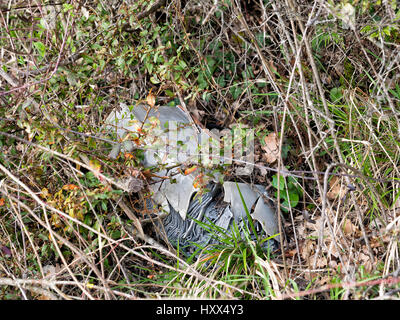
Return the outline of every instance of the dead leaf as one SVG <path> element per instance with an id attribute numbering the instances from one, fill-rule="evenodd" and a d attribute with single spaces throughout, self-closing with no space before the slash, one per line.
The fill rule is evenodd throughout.
<path id="1" fill-rule="evenodd" d="M 316 263 L 316 267 L 319 268 L 323 268 L 327 266 L 328 262 L 326 257 L 321 257 L 321 256 L 317 258 Z M 314 263 L 315 255 L 313 255 L 309 257 L 309 263 L 312 264 Z"/>
<path id="2" fill-rule="evenodd" d="M 125 155 L 124 156 L 126 160 L 129 160 L 134 158 L 134 157 L 131 153 L 127 152 L 123 154 Z"/>
<path id="3" fill-rule="evenodd" d="M 144 184 L 143 180 L 138 178 L 132 177 L 131 177 L 129 181 L 129 190 L 132 192 L 138 192 L 144 188 Z"/>
<path id="4" fill-rule="evenodd" d="M 100 179 L 101 169 L 101 165 L 99 161 L 95 159 L 89 161 L 89 165 L 92 170 L 92 171 L 96 178 L 98 178 L 99 180 L 103 180 L 101 179 Z"/>
<path id="5" fill-rule="evenodd" d="M 3 207 L 5 203 L 5 199 L 4 198 L 0 198 L 0 208 L 2 205 Z"/>
<path id="6" fill-rule="evenodd" d="M 80 188 L 76 185 L 72 184 L 66 184 L 68 185 L 64 185 L 62 189 L 67 190 L 75 190 Z"/>
<path id="7" fill-rule="evenodd" d="M 368 273 L 372 271 L 372 269 L 373 265 L 371 260 L 369 256 L 370 255 L 365 254 L 361 252 L 358 258 L 359 264 L 364 266 L 366 272 Z"/>
<path id="8" fill-rule="evenodd" d="M 260 169 L 260 173 L 262 176 L 266 176 L 268 173 L 268 171 L 264 165 L 264 163 L 262 162 L 257 162 L 259 163 L 255 163 L 257 164 L 259 169 Z"/>
<path id="9" fill-rule="evenodd" d="M 16 150 L 22 152 L 23 152 L 25 148 L 25 144 L 21 143 L 17 143 L 16 146 Z"/>
<path id="10" fill-rule="evenodd" d="M 317 275 L 317 273 L 308 271 L 307 270 L 304 274 L 304 278 L 309 281 L 312 281 Z"/>
<path id="11" fill-rule="evenodd" d="M 390 236 L 386 235 L 376 236 L 378 237 L 372 237 L 370 240 L 370 244 L 371 248 L 375 248 L 384 247 L 390 242 Z"/>
<path id="12" fill-rule="evenodd" d="M 306 261 L 308 261 L 311 255 L 311 254 L 314 250 L 314 241 L 309 239 L 305 240 L 304 244 L 300 249 L 302 258 Z"/>
<path id="13" fill-rule="evenodd" d="M 12 253 L 10 249 L 6 246 L 1 246 L 0 249 L 1 253 L 2 251 L 4 255 L 10 257 L 12 256 Z"/>
<path id="14" fill-rule="evenodd" d="M 340 257 L 339 256 L 339 253 L 333 241 L 330 241 L 332 242 L 328 245 L 326 246 L 329 248 L 328 251 L 328 256 L 332 256 L 336 258 Z"/>
<path id="15" fill-rule="evenodd" d="M 349 219 L 346 219 L 343 225 L 343 231 L 345 235 L 353 235 L 354 233 L 358 233 L 359 230 L 358 230 L 357 226 L 352 223 Z"/>
<path id="16" fill-rule="evenodd" d="M 322 286 L 331 282 L 332 280 L 331 276 L 324 276 L 321 279 L 317 280 L 316 279 L 316 283 L 318 286 Z"/>
<path id="17" fill-rule="evenodd" d="M 154 108 L 155 104 L 155 96 L 150 92 L 152 91 L 150 91 L 146 99 L 146 101 L 151 108 Z"/>
<path id="18" fill-rule="evenodd" d="M 306 226 L 305 228 L 304 224 L 299 224 L 301 225 L 298 225 L 296 230 L 297 234 L 300 239 L 304 239 L 306 236 Z"/>
<path id="19" fill-rule="evenodd" d="M 265 146 L 262 146 L 262 148 L 265 152 L 264 155 L 266 162 L 270 163 L 271 164 L 277 160 L 279 156 L 279 142 L 275 133 L 273 132 L 264 138 Z"/>
<path id="20" fill-rule="evenodd" d="M 197 170 L 197 166 L 192 166 L 191 168 L 187 168 L 184 172 L 185 175 L 188 175 L 192 173 Z"/>
<path id="21" fill-rule="evenodd" d="M 285 256 L 288 258 L 294 257 L 296 255 L 297 251 L 296 249 L 290 249 L 292 250 L 288 250 L 285 252 Z"/>
<path id="22" fill-rule="evenodd" d="M 311 223 L 307 221 L 305 221 L 305 225 L 310 231 L 309 236 L 311 236 L 318 237 L 321 229 L 322 224 L 323 220 L 321 216 L 314 218 L 315 223 Z M 325 217 L 324 231 L 323 229 L 325 241 L 330 241 L 331 239 L 329 230 L 327 222 L 328 216 L 331 223 L 333 222 L 332 220 L 334 215 L 329 208 L 326 209 L 326 213 L 327 217 Z"/>
<path id="23" fill-rule="evenodd" d="M 338 177 L 334 176 L 330 181 L 329 183 L 330 187 L 330 190 L 327 194 L 328 199 L 333 200 L 337 198 L 339 196 L 340 198 L 344 197 L 344 196 L 346 192 L 346 187 L 344 186 L 340 183 L 340 179 Z"/>
<path id="24" fill-rule="evenodd" d="M 336 271 L 338 266 L 338 264 L 335 260 L 331 260 L 328 265 L 329 265 L 329 267 L 333 270 L 331 271 Z"/>
<path id="25" fill-rule="evenodd" d="M 272 59 L 268 61 L 268 64 L 272 72 L 277 73 L 277 68 L 276 68 L 273 60 Z"/>

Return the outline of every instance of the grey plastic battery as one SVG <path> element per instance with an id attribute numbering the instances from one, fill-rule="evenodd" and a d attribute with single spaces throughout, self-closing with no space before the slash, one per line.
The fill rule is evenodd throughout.
<path id="1" fill-rule="evenodd" d="M 215 181 L 207 185 L 210 191 L 199 197 L 198 190 L 193 183 L 195 178 L 194 174 L 184 175 L 180 174 L 177 167 L 169 170 L 163 169 L 157 175 L 170 177 L 170 179 L 157 179 L 150 185 L 153 207 L 160 212 L 164 211 L 169 213 L 163 220 L 163 226 L 170 242 L 181 249 L 186 254 L 191 254 L 200 248 L 210 245 L 216 245 L 221 244 L 221 234 L 212 230 L 225 230 L 225 237 L 231 233 L 235 223 L 243 239 L 245 230 L 250 230 L 245 206 L 250 213 L 256 228 L 257 235 L 251 234 L 252 239 L 262 239 L 270 236 L 274 236 L 273 240 L 263 241 L 262 245 L 264 249 L 276 249 L 280 239 L 275 212 L 265 200 L 268 196 L 264 186 L 226 181 L 221 185 Z M 197 147 L 199 131 L 194 129 L 185 113 L 177 107 L 162 106 L 154 110 L 143 105 L 129 106 L 121 104 L 119 110 L 114 110 L 106 120 L 107 129 L 116 132 L 119 140 L 125 140 L 111 151 L 110 156 L 116 158 L 120 151 L 131 151 L 135 145 L 126 137 L 127 133 L 134 133 L 143 122 L 147 123 L 152 118 L 158 119 L 161 128 L 166 127 L 170 121 L 182 126 L 179 133 L 185 140 L 183 145 L 194 153 Z M 143 165 L 148 166 L 166 165 L 170 166 L 179 165 L 180 157 L 170 158 L 163 149 L 156 152 L 150 147 L 145 150 Z M 158 139 L 165 144 L 168 139 L 162 130 L 156 133 Z"/>

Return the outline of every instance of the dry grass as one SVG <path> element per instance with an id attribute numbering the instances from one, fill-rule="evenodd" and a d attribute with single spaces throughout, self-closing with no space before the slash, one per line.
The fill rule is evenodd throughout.
<path id="1" fill-rule="evenodd" d="M 399 10 L 389 2 L 353 1 L 356 12 L 355 21 L 342 8 L 345 1 L 230 1 L 173 1 L 153 12 L 140 1 L 87 1 L 81 4 L 69 1 L 71 8 L 45 4 L 41 1 L 27 1 L 23 7 L 14 0 L 1 6 L 0 83 L 0 299 L 128 299 L 162 297 L 246 299 L 399 299 L 399 175 L 400 94 L 399 67 L 400 48 Z M 240 252 L 231 247 L 205 251 L 205 256 L 213 263 L 206 265 L 200 261 L 185 261 L 163 237 L 153 220 L 155 216 L 140 209 L 147 193 L 131 194 L 117 179 L 140 174 L 149 181 L 149 173 L 132 160 L 111 161 L 106 155 L 110 148 L 110 137 L 100 130 L 108 114 L 120 102 L 145 100 L 151 88 L 157 99 L 157 104 L 165 104 L 174 100 L 185 106 L 196 122 L 205 127 L 228 127 L 238 122 L 256 129 L 261 141 L 272 131 L 279 137 L 279 149 L 287 152 L 272 163 L 267 163 L 261 143 L 256 146 L 256 169 L 248 181 L 266 185 L 276 206 L 284 238 L 280 252 L 269 258 L 258 254 L 250 242 Z M 287 187 L 274 196 L 271 181 L 276 172 L 280 176 L 297 176 L 296 187 L 302 195 L 299 204 L 285 212 L 281 210 L 282 194 L 291 192 Z M 183 72 L 170 58 L 186 63 Z M 163 69 L 176 76 L 169 79 Z"/>

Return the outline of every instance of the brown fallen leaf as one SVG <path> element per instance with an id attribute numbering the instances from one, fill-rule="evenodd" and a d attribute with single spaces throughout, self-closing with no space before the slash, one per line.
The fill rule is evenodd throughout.
<path id="1" fill-rule="evenodd" d="M 262 148 L 265 152 L 264 157 L 266 161 L 267 162 L 271 164 L 277 160 L 279 156 L 279 142 L 275 133 L 273 132 L 264 138 L 265 146 L 262 146 Z"/>
<path id="2" fill-rule="evenodd" d="M 259 162 L 255 164 L 259 166 L 258 167 L 260 170 L 260 174 L 263 176 L 267 176 L 268 172 L 269 172 L 266 168 L 265 166 L 264 168 L 264 164 L 263 162 Z"/>
<path id="3" fill-rule="evenodd" d="M 304 222 L 305 226 L 311 231 L 307 234 L 310 236 L 318 237 L 321 229 L 322 224 L 323 220 L 321 216 L 314 218 L 315 223 L 311 223 L 307 221 Z M 324 230 L 324 235 L 325 241 L 331 241 L 331 238 L 327 222 L 328 217 L 331 223 L 333 223 L 333 218 L 335 213 L 329 208 L 328 209 L 327 207 L 326 212 L 327 217 L 325 217 Z"/>
<path id="4" fill-rule="evenodd" d="M 25 148 L 25 144 L 21 143 L 17 143 L 16 148 L 17 151 L 23 152 Z"/>
<path id="5" fill-rule="evenodd" d="M 337 273 L 336 272 L 338 266 L 338 263 L 334 260 L 330 260 L 328 264 L 331 269 L 331 272 Z"/>
<path id="6" fill-rule="evenodd" d="M 366 272 L 368 273 L 372 271 L 373 267 L 373 263 L 370 258 L 368 254 L 365 254 L 361 252 L 359 255 L 358 260 L 359 264 L 364 266 Z"/>
<path id="7" fill-rule="evenodd" d="M 330 181 L 329 183 L 330 187 L 330 190 L 327 194 L 328 199 L 333 200 L 337 198 L 339 196 L 340 198 L 344 197 L 344 196 L 346 192 L 346 187 L 344 186 L 340 183 L 340 179 L 338 177 L 334 176 Z"/>
<path id="8" fill-rule="evenodd" d="M 358 227 L 352 223 L 349 219 L 346 219 L 343 225 L 343 231 L 345 235 L 351 235 L 359 233 Z"/>
<path id="9" fill-rule="evenodd" d="M 386 246 L 390 241 L 390 237 L 387 233 L 386 235 L 382 235 L 374 237 L 373 236 L 370 240 L 370 244 L 371 248 L 377 248 L 382 247 L 382 248 L 386 247 Z M 380 233 L 383 234 L 383 233 L 384 232 Z"/>
<path id="10" fill-rule="evenodd" d="M 146 101 L 151 108 L 154 108 L 155 104 L 155 96 L 151 93 L 151 89 L 146 99 Z"/>
<path id="11" fill-rule="evenodd" d="M 326 257 L 320 256 L 318 256 L 316 262 L 316 267 L 319 268 L 323 268 L 327 266 L 328 262 Z M 309 261 L 310 264 L 313 264 L 315 259 L 315 255 L 311 255 L 313 256 L 310 256 L 308 261 Z"/>
<path id="12" fill-rule="evenodd" d="M 285 251 L 285 256 L 288 258 L 294 257 L 296 255 L 297 251 L 296 249 L 293 249 Z"/>
<path id="13" fill-rule="evenodd" d="M 339 252 L 335 245 L 333 241 L 331 241 L 327 246 L 328 250 L 327 255 L 328 257 L 332 256 L 336 258 L 340 257 L 339 256 Z"/>
<path id="14" fill-rule="evenodd" d="M 314 250 L 314 241 L 309 239 L 308 238 L 300 248 L 301 256 L 305 261 L 308 261 L 311 255 Z"/>

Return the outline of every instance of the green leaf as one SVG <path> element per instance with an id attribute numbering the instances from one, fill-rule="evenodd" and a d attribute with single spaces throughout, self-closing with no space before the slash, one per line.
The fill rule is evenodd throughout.
<path id="1" fill-rule="evenodd" d="M 215 65 L 216 61 L 212 56 L 207 56 L 206 60 L 207 59 L 208 66 L 210 69 Z"/>
<path id="2" fill-rule="evenodd" d="M 63 12 L 67 12 L 73 9 L 74 8 L 73 5 L 66 3 L 64 3 L 63 6 Z"/>
<path id="3" fill-rule="evenodd" d="M 153 75 L 150 79 L 150 80 L 153 84 L 157 84 L 161 82 L 154 76 Z"/>
<path id="4" fill-rule="evenodd" d="M 33 42 L 33 44 L 36 49 L 42 58 L 43 58 L 46 52 L 46 47 L 42 42 L 38 41 L 37 42 Z"/>
<path id="5" fill-rule="evenodd" d="M 333 103 L 339 102 L 342 98 L 343 97 L 342 92 L 342 88 L 340 87 L 336 88 L 332 88 L 330 92 L 330 98 Z"/>
<path id="6" fill-rule="evenodd" d="M 171 98 L 173 98 L 175 96 L 173 92 L 172 91 L 167 89 L 166 91 L 165 89 L 165 92 L 167 95 L 168 96 Z"/>
<path id="7" fill-rule="evenodd" d="M 385 27 L 384 26 L 383 31 L 386 35 L 390 36 L 390 28 L 389 27 Z"/>
<path id="8" fill-rule="evenodd" d="M 298 204 L 299 200 L 299 194 L 296 192 L 289 192 L 289 196 L 290 204 L 291 207 L 295 207 Z"/>
<path id="9" fill-rule="evenodd" d="M 187 64 L 182 60 L 180 60 L 178 64 L 179 64 L 180 68 L 181 66 L 183 70 L 184 69 L 187 68 Z"/>
<path id="10" fill-rule="evenodd" d="M 219 76 L 217 80 L 218 85 L 222 87 L 226 87 L 225 86 L 226 83 L 224 78 L 223 76 Z"/>
<path id="11" fill-rule="evenodd" d="M 232 94 L 232 98 L 236 100 L 240 95 L 242 92 L 242 88 L 240 86 L 236 85 L 233 86 L 229 89 L 231 94 Z"/>
<path id="12" fill-rule="evenodd" d="M 297 205 L 299 201 L 299 197 L 298 193 L 294 192 L 290 192 L 290 190 L 288 191 L 289 195 L 289 199 L 287 199 L 287 195 L 286 192 L 282 193 L 281 194 L 281 198 L 285 200 L 284 201 L 282 204 L 282 210 L 286 212 L 290 211 L 287 209 L 289 208 L 293 208 Z"/>
<path id="13" fill-rule="evenodd" d="M 274 188 L 278 189 L 278 187 L 281 191 L 284 190 L 285 182 L 284 183 L 284 178 L 281 174 L 280 177 L 279 181 L 280 179 L 279 188 L 278 186 L 278 180 L 277 175 L 274 175 L 273 177 L 272 184 Z"/>

